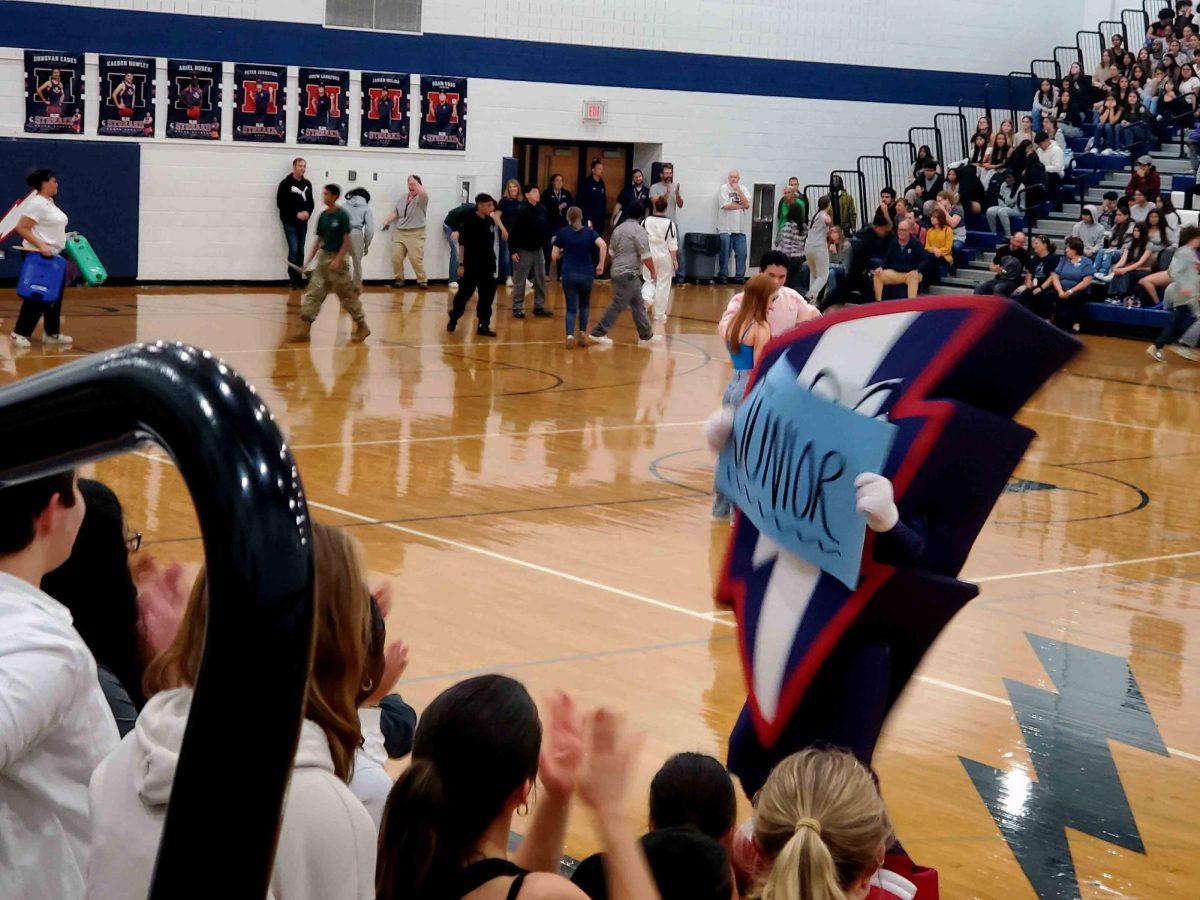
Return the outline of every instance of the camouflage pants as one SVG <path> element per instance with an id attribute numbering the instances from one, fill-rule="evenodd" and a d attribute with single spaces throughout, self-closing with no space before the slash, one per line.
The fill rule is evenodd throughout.
<path id="1" fill-rule="evenodd" d="M 315 320 L 328 294 L 332 292 L 337 295 L 342 306 L 350 315 L 355 322 L 361 322 L 365 318 L 360 298 L 360 290 L 354 281 L 349 253 L 343 259 L 340 269 L 336 271 L 330 269 L 330 264 L 337 254 L 331 251 L 319 250 L 316 260 L 316 266 L 310 278 L 309 286 L 303 297 L 301 309 L 301 318 L 309 323 Z"/>

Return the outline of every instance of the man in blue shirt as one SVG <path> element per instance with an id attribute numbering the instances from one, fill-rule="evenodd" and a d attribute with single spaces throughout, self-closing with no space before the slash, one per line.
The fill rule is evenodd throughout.
<path id="1" fill-rule="evenodd" d="M 607 204 L 606 187 L 603 177 L 604 162 L 598 158 L 591 161 L 590 174 L 584 181 L 579 190 L 577 200 L 588 226 L 599 234 L 603 234 L 607 219 Z"/>
<path id="2" fill-rule="evenodd" d="M 881 301 L 884 285 L 906 284 L 908 299 L 914 298 L 917 294 L 921 279 L 918 269 L 923 257 L 924 250 L 919 241 L 912 236 L 910 221 L 902 220 L 896 225 L 896 239 L 890 244 L 882 265 L 873 272 L 875 301 Z"/>

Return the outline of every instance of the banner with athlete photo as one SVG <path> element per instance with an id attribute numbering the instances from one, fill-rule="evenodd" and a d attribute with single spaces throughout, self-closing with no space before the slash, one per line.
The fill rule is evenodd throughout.
<path id="1" fill-rule="evenodd" d="M 299 143 L 346 146 L 348 137 L 349 71 L 306 68 L 299 68 L 299 114 L 297 139 Z"/>
<path id="2" fill-rule="evenodd" d="M 167 138 L 219 141 L 221 134 L 222 64 L 213 62 L 169 59 L 167 63 L 168 100 L 166 134 Z"/>
<path id="3" fill-rule="evenodd" d="M 409 144 L 409 123 L 411 75 L 385 73 L 363 72 L 361 76 L 361 146 L 368 147 L 408 148 Z"/>
<path id="4" fill-rule="evenodd" d="M 287 66 L 236 64 L 234 68 L 235 102 L 233 118 L 233 140 L 238 141 L 280 143 L 285 142 L 286 130 L 286 102 Z"/>
<path id="5" fill-rule="evenodd" d="M 156 60 L 152 58 L 99 55 L 100 115 L 97 133 L 102 136 L 153 137 L 155 127 L 154 118 L 155 110 Z"/>
<path id="6" fill-rule="evenodd" d="M 421 76 L 421 122 L 419 140 L 419 149 L 465 150 L 467 105 L 467 78 L 427 76 Z"/>
<path id="7" fill-rule="evenodd" d="M 25 69 L 25 116 L 24 131 L 28 133 L 51 134 L 80 134 L 83 126 L 84 96 L 84 54 L 33 50 L 26 50 L 24 55 Z"/>

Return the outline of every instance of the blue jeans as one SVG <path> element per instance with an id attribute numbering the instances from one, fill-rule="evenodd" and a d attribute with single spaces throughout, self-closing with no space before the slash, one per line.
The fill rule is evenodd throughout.
<path id="1" fill-rule="evenodd" d="M 1119 258 L 1121 254 L 1121 250 L 1115 249 L 1100 250 L 1095 256 L 1094 261 L 1095 275 L 1108 275 Z"/>
<path id="2" fill-rule="evenodd" d="M 449 247 L 449 282 L 458 282 L 457 270 L 458 268 L 458 248 L 457 244 L 451 237 L 453 231 L 449 225 L 443 224 L 443 230 L 444 236 Z"/>
<path id="3" fill-rule="evenodd" d="M 507 241 L 502 237 L 498 239 L 498 280 L 503 281 L 512 276 L 512 262 Z"/>
<path id="4" fill-rule="evenodd" d="M 1120 143 L 1117 125 L 1110 123 L 1105 123 L 1097 126 L 1095 136 L 1094 149 L 1100 150 L 1107 149 L 1117 149 Z"/>
<path id="5" fill-rule="evenodd" d="M 736 270 L 736 277 L 741 280 L 745 276 L 747 256 L 747 242 L 745 233 L 720 233 L 719 238 L 719 249 L 718 282 L 723 282 L 726 278 L 731 247 L 735 258 Z"/>
<path id="6" fill-rule="evenodd" d="M 288 247 L 288 262 L 298 267 L 302 267 L 304 262 L 304 247 L 307 231 L 307 221 L 303 222 L 297 220 L 290 222 L 283 222 L 283 228 Z M 295 287 L 304 284 L 300 272 L 289 267 L 287 273 L 289 283 Z"/>
<path id="7" fill-rule="evenodd" d="M 826 299 L 834 297 L 836 290 L 839 277 L 845 275 L 845 267 L 839 264 L 831 264 L 828 271 L 828 277 L 825 292 Z"/>
<path id="8" fill-rule="evenodd" d="M 724 393 L 723 400 L 723 406 L 736 409 L 742 405 L 745 395 L 745 390 L 752 370 L 735 369 Z M 713 518 L 727 518 L 731 515 L 732 509 L 731 501 L 718 491 L 714 477 L 712 512 Z"/>
<path id="9" fill-rule="evenodd" d="M 571 275 L 563 277 L 561 281 L 566 302 L 565 329 L 568 337 L 576 333 L 576 317 L 578 314 L 578 330 L 586 333 L 588 326 L 590 303 L 590 296 L 594 281 L 593 275 Z"/>

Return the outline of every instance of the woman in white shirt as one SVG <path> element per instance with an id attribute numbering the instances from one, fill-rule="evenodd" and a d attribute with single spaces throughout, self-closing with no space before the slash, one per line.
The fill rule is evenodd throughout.
<path id="1" fill-rule="evenodd" d="M 27 185 L 36 193 L 24 202 L 16 231 L 23 239 L 23 247 L 26 251 L 39 253 L 48 258 L 61 254 L 66 245 L 68 216 L 55 205 L 54 198 L 58 191 L 58 181 L 52 170 L 40 169 L 28 175 Z M 27 348 L 31 345 L 30 336 L 44 313 L 45 344 L 65 346 L 72 344 L 72 338 L 62 334 L 60 325 L 62 296 L 52 304 L 34 299 L 25 299 L 10 337 L 14 346 Z"/>
<path id="2" fill-rule="evenodd" d="M 1197 95 L 1200 90 L 1200 78 L 1196 74 L 1193 65 L 1186 62 L 1180 69 L 1180 78 L 1177 90 L 1178 95 L 1184 97 L 1195 107 Z"/>

